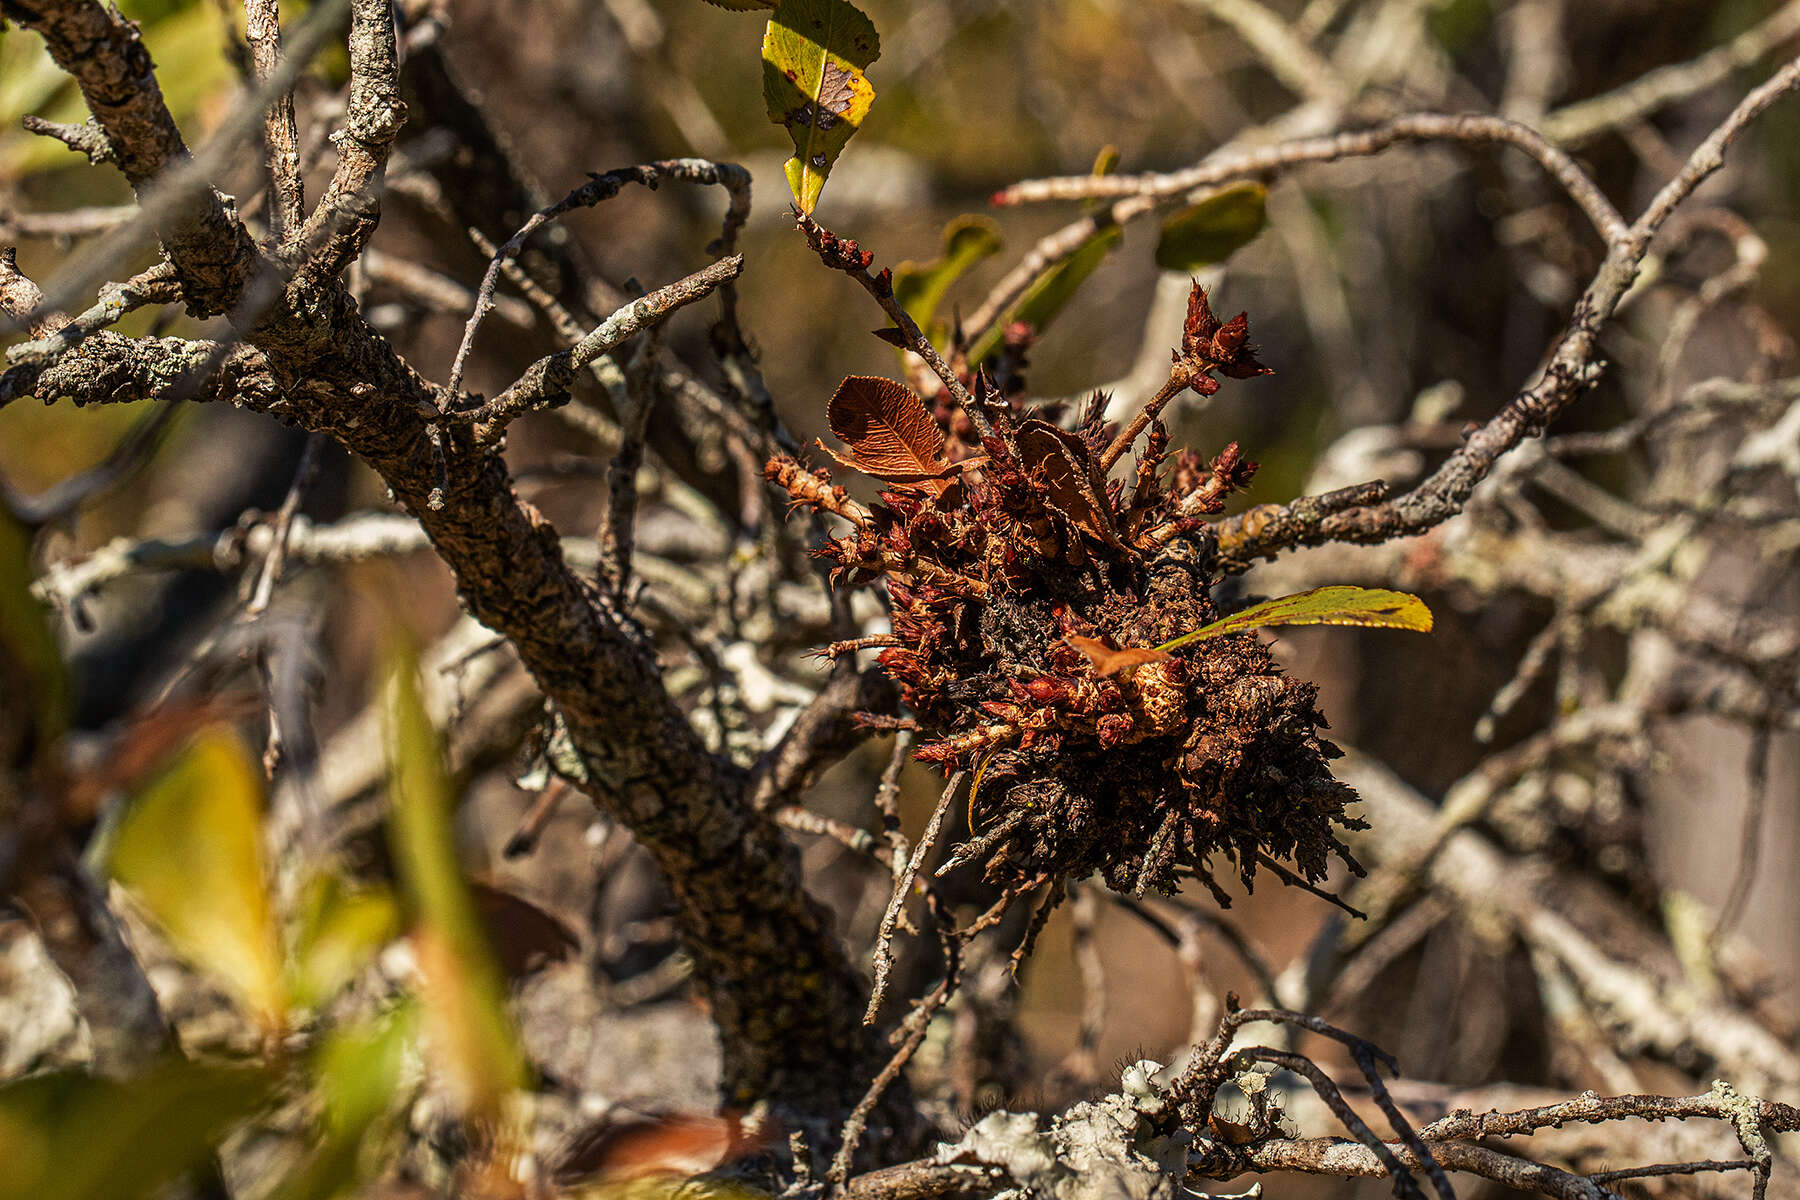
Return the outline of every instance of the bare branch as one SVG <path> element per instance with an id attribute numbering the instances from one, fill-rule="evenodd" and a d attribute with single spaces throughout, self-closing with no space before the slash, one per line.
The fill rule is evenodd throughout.
<path id="1" fill-rule="evenodd" d="M 1564 146 L 1579 145 L 1599 135 L 1645 117 L 1671 103 L 1693 96 L 1728 79 L 1733 73 L 1753 65 L 1784 42 L 1800 36 L 1800 0 L 1792 0 L 1737 37 L 1686 62 L 1657 68 L 1614 90 L 1567 105 L 1547 115 L 1541 130 L 1550 141 Z"/>
<path id="2" fill-rule="evenodd" d="M 288 241 L 304 248 L 305 264 L 296 271 L 296 280 L 306 286 L 336 278 L 362 251 L 380 218 L 381 195 L 389 151 L 406 119 L 406 107 L 399 96 L 399 70 L 391 0 L 351 0 L 350 79 L 345 127 L 335 139 L 339 164 L 318 205 L 298 234 L 290 231 Z M 279 78 L 279 61 L 272 61 L 268 78 Z M 285 87 L 277 95 L 292 96 Z"/>
<path id="3" fill-rule="evenodd" d="M 702 299 L 743 271 L 743 255 L 732 255 L 622 307 L 593 330 L 576 347 L 541 358 L 504 391 L 478 409 L 453 414 L 457 422 L 473 425 L 476 445 L 486 447 L 495 446 L 511 421 L 567 391 L 579 370 L 645 330 L 655 326 L 680 309 Z"/>
<path id="4" fill-rule="evenodd" d="M 192 162 L 186 144 L 168 110 L 135 24 L 94 0 L 45 0 L 28 5 L 6 0 L 0 14 L 42 35 L 56 64 L 73 77 L 105 135 L 119 167 L 142 200 L 173 171 Z M 156 218 L 156 229 L 181 276 L 184 292 L 197 315 L 216 315 L 230 309 L 254 268 L 257 259 L 246 230 L 211 186 L 200 186 Z"/>
<path id="5" fill-rule="evenodd" d="M 725 187 L 730 197 L 717 250 L 724 257 L 734 253 L 737 235 L 750 214 L 750 174 L 738 165 L 699 159 L 671 159 L 599 173 L 559 201 L 537 212 L 494 252 L 476 296 L 476 301 L 452 365 L 448 387 L 452 395 L 458 390 L 475 335 L 494 302 L 494 293 L 502 266 L 519 253 L 533 233 L 565 213 L 579 208 L 592 207 L 616 196 L 630 182 L 655 190 L 664 179 Z"/>
<path id="6" fill-rule="evenodd" d="M 1016 184 L 996 194 L 995 203 L 1016 204 L 1058 200 L 1141 198 L 1161 201 L 1178 197 L 1240 178 L 1273 176 L 1302 165 L 1377 154 L 1397 144 L 1440 141 L 1510 145 L 1532 156 L 1582 210 L 1603 240 L 1610 245 L 1626 235 L 1626 223 L 1587 173 L 1564 152 L 1528 126 L 1504 118 L 1479 114 L 1415 114 L 1392 119 L 1367 130 L 1306 139 L 1221 155 L 1186 170 L 1165 174 L 1058 177 Z"/>

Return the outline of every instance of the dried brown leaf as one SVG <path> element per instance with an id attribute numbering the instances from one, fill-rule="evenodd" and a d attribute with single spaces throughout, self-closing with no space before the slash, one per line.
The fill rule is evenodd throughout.
<path id="1" fill-rule="evenodd" d="M 1107 677 L 1144 664 L 1165 661 L 1170 658 L 1169 654 L 1160 650 L 1148 648 L 1117 648 L 1102 640 L 1074 634 L 1064 634 L 1064 640 L 1087 658 L 1098 676 Z"/>
<path id="2" fill-rule="evenodd" d="M 1098 539 L 1116 547 L 1124 548 L 1116 530 L 1110 505 L 1107 501 L 1105 479 L 1087 442 L 1079 435 L 1062 429 L 1040 419 L 1033 418 L 1022 423 L 1016 436 L 1020 454 L 1028 470 L 1035 472 L 1048 489 L 1054 506 L 1070 516 L 1081 529 Z"/>
<path id="3" fill-rule="evenodd" d="M 838 462 L 883 481 L 901 485 L 926 485 L 929 490 L 942 492 L 945 478 L 960 469 L 947 461 L 944 434 L 919 397 L 902 384 L 882 377 L 850 376 L 842 382 L 828 404 L 827 415 L 832 432 L 851 449 L 848 457 L 829 451 Z"/>

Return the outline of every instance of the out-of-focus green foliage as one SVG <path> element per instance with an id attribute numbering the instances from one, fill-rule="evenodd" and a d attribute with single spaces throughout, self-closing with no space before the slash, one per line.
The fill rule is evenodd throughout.
<path id="1" fill-rule="evenodd" d="M 312 879 L 302 895 L 293 929 L 289 979 L 291 998 L 299 1005 L 312 1008 L 324 1003 L 341 988 L 398 932 L 400 926 L 398 906 L 390 891 L 378 886 L 353 887 L 337 874 L 325 872 Z"/>
<path id="2" fill-rule="evenodd" d="M 1016 322 L 1023 322 L 1040 331 L 1047 327 L 1072 299 L 1080 288 L 1123 239 L 1123 230 L 1115 225 L 1106 225 L 1091 236 L 1068 258 L 1049 268 L 1036 279 L 1010 311 L 1002 317 L 978 339 L 968 355 L 972 363 L 979 363 L 999 348 L 1006 326 Z"/>
<path id="3" fill-rule="evenodd" d="M 252 1117 L 275 1097 L 313 1093 L 320 1113 L 308 1156 L 282 1179 L 274 1200 L 327 1200 L 347 1194 L 381 1168 L 385 1131 L 402 1108 L 397 1099 L 423 1035 L 434 1067 L 470 1119 L 489 1133 L 505 1130 L 506 1102 L 529 1081 L 526 1063 L 504 1003 L 505 987 L 456 853 L 452 821 L 454 795 L 442 762 L 442 743 L 422 705 L 414 649 L 398 642 L 390 655 L 383 709 L 392 777 L 391 843 L 423 984 L 418 996 L 390 997 L 382 1014 L 323 1029 L 310 1054 L 292 1056 L 277 1037 L 265 1038 L 265 1059 L 244 1063 L 169 1060 L 130 1080 L 101 1080 L 77 1071 L 43 1075 L 0 1088 L 0 1200 L 120 1200 L 149 1195 L 199 1164 L 235 1124 Z M 260 841 L 262 776 L 243 742 L 220 726 L 195 736 L 130 803 L 110 843 L 109 869 L 186 960 L 229 992 L 268 1035 L 280 1034 L 294 1004 L 321 1012 L 400 929 L 401 903 L 379 885 L 354 885 L 327 870 L 300 891 L 285 947 Z"/>
<path id="4" fill-rule="evenodd" d="M 1267 223 L 1265 206 L 1267 190 L 1261 183 L 1242 183 L 1227 188 L 1164 219 L 1155 253 L 1155 261 L 1162 270 L 1189 272 L 1224 260 L 1254 239 Z"/>
<path id="5" fill-rule="evenodd" d="M 221 983 L 268 1032 L 280 1031 L 285 1021 L 288 988 L 260 841 L 263 803 L 261 774 L 241 742 L 227 731 L 216 729 L 203 733 L 133 801 L 121 821 L 112 846 L 110 865 L 113 876 L 144 906 L 183 957 Z"/>
<path id="6" fill-rule="evenodd" d="M 173 1059 L 130 1081 L 118 1082 L 71 1071 L 34 1076 L 0 1089 L 0 1200 L 124 1200 L 153 1194 L 176 1177 L 204 1163 L 214 1143 L 232 1124 L 267 1103 L 275 1091 L 279 1075 L 266 1065 L 195 1062 Z"/>
<path id="7" fill-rule="evenodd" d="M 37 743 L 41 746 L 59 737 L 67 725 L 69 699 L 67 677 L 60 653 L 42 607 L 31 593 L 31 536 L 28 530 L 0 507 L 0 679 L 10 680 L 9 687 L 24 686 L 31 711 L 35 714 Z"/>
<path id="8" fill-rule="evenodd" d="M 274 1200 L 331 1200 L 378 1168 L 379 1129 L 392 1115 L 405 1061 L 418 1036 L 417 1006 L 409 1000 L 377 1019 L 329 1031 L 314 1056 L 313 1071 L 322 1108 L 320 1136 L 311 1157 L 274 1192 Z"/>
<path id="9" fill-rule="evenodd" d="M 896 299 L 922 329 L 930 330 L 944 295 L 959 278 L 978 263 L 999 251 L 1003 244 L 995 221 L 982 215 L 964 215 L 953 220 L 944 229 L 941 255 L 925 263 L 903 262 L 894 267 L 894 291 Z"/>
<path id="10" fill-rule="evenodd" d="M 433 1044 L 433 1056 L 466 1114 L 481 1121 L 496 1121 L 507 1098 L 527 1083 L 526 1063 L 504 1005 L 504 984 L 458 859 L 452 821 L 453 797 L 438 734 L 424 708 L 417 677 L 417 654 L 411 643 L 397 637 L 388 655 L 384 706 L 386 745 L 391 774 L 390 840 L 424 985 L 426 1027 Z"/>
<path id="11" fill-rule="evenodd" d="M 795 202 L 803 212 L 812 213 L 831 168 L 867 115 L 876 95 L 864 71 L 880 53 L 879 35 L 867 16 L 846 0 L 781 0 L 769 21 L 763 42 L 764 93 L 770 119 L 788 130 L 796 151 L 784 168 Z"/>

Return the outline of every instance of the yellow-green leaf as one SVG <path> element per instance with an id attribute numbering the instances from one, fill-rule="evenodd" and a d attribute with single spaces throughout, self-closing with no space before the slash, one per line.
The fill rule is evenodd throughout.
<path id="1" fill-rule="evenodd" d="M 263 1066 L 211 1063 L 172 1059 L 129 1081 L 105 1080 L 75 1070 L 37 1075 L 0 1088 L 0 1200 L 125 1200 L 153 1196 L 181 1174 L 203 1164 L 211 1148 L 234 1123 L 260 1109 L 271 1097 L 277 1081 L 273 1072 Z"/>
<path id="2" fill-rule="evenodd" d="M 1172 639 L 1155 649 L 1166 653 L 1192 643 L 1262 627 L 1317 624 L 1381 627 L 1430 632 L 1433 622 L 1431 611 L 1417 596 L 1397 591 L 1335 584 L 1264 602 Z"/>
<path id="3" fill-rule="evenodd" d="M 217 727 L 199 734 L 188 748 L 132 802 L 120 823 L 111 851 L 110 873 L 136 898 L 186 960 L 212 976 L 270 1031 L 280 1030 L 287 1003 L 283 965 L 260 840 L 263 797 L 261 772 L 239 740 L 227 730 Z"/>
<path id="4" fill-rule="evenodd" d="M 478 1120 L 496 1120 L 507 1096 L 525 1085 L 527 1068 L 506 1009 L 504 984 L 458 858 L 453 825 L 453 795 L 438 734 L 423 706 L 415 648 L 398 640 L 388 656 L 384 730 L 391 777 L 390 843 L 413 925 L 413 942 L 424 982 L 423 995 L 434 1064 L 439 1065 L 464 1112 Z"/>
<path id="5" fill-rule="evenodd" d="M 60 651 L 42 606 L 31 593 L 31 536 L 29 531 L 0 506 L 0 684 L 8 694 L 0 703 L 0 712 L 7 721 L 30 722 L 32 729 L 29 744 L 40 751 L 55 741 L 66 728 L 69 701 L 67 679 Z"/>
<path id="6" fill-rule="evenodd" d="M 1256 237 L 1266 224 L 1266 187 L 1258 182 L 1234 184 L 1164 220 L 1155 254 L 1156 263 L 1162 270 L 1188 272 L 1224 260 Z"/>
<path id="7" fill-rule="evenodd" d="M 770 119 L 788 130 L 796 151 L 784 168 L 796 203 L 803 212 L 812 213 L 831 168 L 868 113 L 876 95 L 864 71 L 879 54 L 879 37 L 871 21 L 847 0 L 780 0 L 767 26 L 763 46 L 765 98 Z"/>
<path id="8" fill-rule="evenodd" d="M 349 886 L 340 876 L 329 872 L 314 879 L 303 894 L 292 943 L 291 987 L 295 1003 L 313 1008 L 330 999 L 398 933 L 400 923 L 397 902 L 386 889 L 378 887 L 358 888 Z"/>
<path id="9" fill-rule="evenodd" d="M 1002 244 L 997 224 L 990 218 L 979 215 L 964 215 L 953 220 L 944 229 L 941 255 L 926 263 L 903 262 L 894 268 L 893 286 L 896 299 L 922 329 L 929 329 L 946 292 L 965 272 L 1000 249 Z"/>

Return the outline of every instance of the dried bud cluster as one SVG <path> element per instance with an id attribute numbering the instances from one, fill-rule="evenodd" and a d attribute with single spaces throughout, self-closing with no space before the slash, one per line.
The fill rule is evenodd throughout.
<path id="1" fill-rule="evenodd" d="M 970 428 L 892 381 L 852 377 L 834 395 L 827 415 L 851 453 L 837 460 L 887 484 L 879 504 L 865 508 L 818 472 L 781 457 L 767 471 L 798 505 L 833 513 L 853 527 L 815 552 L 834 562 L 833 579 L 847 585 L 886 583 L 895 642 L 878 657 L 928 737 L 917 757 L 977 775 L 970 815 L 989 879 L 1013 887 L 1098 872 L 1116 889 L 1172 886 L 1185 871 L 1207 882 L 1215 855 L 1230 861 L 1247 884 L 1260 864 L 1288 858 L 1307 879 L 1319 879 L 1333 853 L 1350 861 L 1333 828 L 1356 825 L 1343 808 L 1355 795 L 1330 776 L 1313 685 L 1286 677 L 1254 634 L 1220 637 L 1154 662 L 1108 658 L 1106 648 L 1156 646 L 1218 617 L 1208 590 L 1209 520 L 1257 469 L 1233 444 L 1209 461 L 1190 451 L 1169 459 L 1168 431 L 1155 421 L 1129 483 L 1107 480 L 1100 456 L 1115 436 L 1098 395 L 1075 432 L 994 395 L 983 375 L 971 385 L 995 432 L 972 443 L 953 436 Z M 1210 371 L 1235 377 L 1260 374 L 1242 316 L 1221 327 L 1196 288 L 1176 367 L 1198 391 L 1216 390 Z"/>

